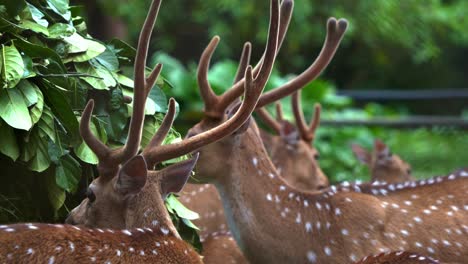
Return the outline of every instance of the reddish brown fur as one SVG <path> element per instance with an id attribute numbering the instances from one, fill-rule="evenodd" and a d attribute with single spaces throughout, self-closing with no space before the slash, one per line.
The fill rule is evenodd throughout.
<path id="1" fill-rule="evenodd" d="M 377 255 L 369 256 L 355 263 L 356 264 L 434 264 L 441 263 L 439 261 L 429 257 L 414 253 L 408 252 L 396 251 L 398 252 L 381 253 Z"/>
<path id="2" fill-rule="evenodd" d="M 203 243 L 204 251 L 204 257 L 203 261 L 207 264 L 232 263 L 248 263 L 231 235 L 228 233 L 226 234 L 213 234 L 207 237 Z"/>
<path id="3" fill-rule="evenodd" d="M 368 166 L 371 173 L 371 181 L 382 181 L 392 183 L 394 183 L 415 180 L 411 175 L 411 166 L 400 158 L 398 155 L 391 153 L 389 147 L 379 140 L 377 139 L 374 143 L 374 147 L 371 153 L 369 152 L 357 144 L 352 144 L 352 149 L 359 161 Z"/>
<path id="4" fill-rule="evenodd" d="M 165 235 L 156 229 L 132 229 L 127 235 L 120 230 L 107 230 L 82 228 L 66 225 L 30 224 L 14 224 L 16 225 L 0 226 L 0 260 L 4 263 L 129 263 L 202 263 L 197 253 L 183 241 L 171 235 Z"/>

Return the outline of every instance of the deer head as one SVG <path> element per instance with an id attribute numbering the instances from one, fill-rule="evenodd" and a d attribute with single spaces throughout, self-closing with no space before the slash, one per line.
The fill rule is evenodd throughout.
<path id="1" fill-rule="evenodd" d="M 321 108 L 319 104 L 315 104 L 315 110 L 313 118 L 309 126 L 305 123 L 300 104 L 300 92 L 295 92 L 292 97 L 292 106 L 295 118 L 296 126 L 283 118 L 282 109 L 280 102 L 276 102 L 276 120 L 264 109 L 256 110 L 260 118 L 279 135 L 275 137 L 260 129 L 260 134 L 264 143 L 265 147 L 269 153 L 272 161 L 276 167 L 278 172 L 288 183 L 297 188 L 303 190 L 316 190 L 324 188 L 329 185 L 328 179 L 323 172 L 318 164 L 319 154 L 312 144 L 315 136 L 315 132 L 319 124 Z"/>
<path id="2" fill-rule="evenodd" d="M 397 155 L 392 153 L 387 145 L 386 145 L 380 140 L 376 138 L 372 152 L 369 152 L 359 145 L 355 144 L 352 145 L 352 150 L 353 152 L 360 162 L 368 166 L 371 173 L 371 181 L 383 181 L 393 183 L 406 181 L 415 179 L 411 175 L 411 166 L 405 162 Z"/>

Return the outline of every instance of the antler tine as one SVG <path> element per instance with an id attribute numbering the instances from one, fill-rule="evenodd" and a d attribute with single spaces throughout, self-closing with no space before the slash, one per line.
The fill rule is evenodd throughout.
<path id="1" fill-rule="evenodd" d="M 280 102 L 276 102 L 275 104 L 276 112 L 276 120 L 280 122 L 284 120 L 284 118 L 282 106 Z"/>
<path id="2" fill-rule="evenodd" d="M 269 72 L 268 68 L 272 67 L 273 65 L 268 65 L 268 62 L 273 63 L 276 56 L 279 41 L 277 40 L 285 37 L 283 36 L 278 36 L 279 32 L 274 32 L 277 30 L 272 30 L 273 28 L 277 29 L 278 27 L 283 28 L 283 35 L 287 31 L 289 20 L 285 19 L 285 21 L 277 19 L 276 20 L 270 19 L 270 27 L 268 35 L 268 38 L 264 54 L 262 58 L 257 64 L 254 69 L 253 73 L 255 77 L 262 75 L 262 68 L 265 72 Z M 223 94 L 217 107 L 218 111 L 223 111 L 228 106 L 242 94 L 244 86 L 245 78 L 236 83 Z M 281 11 L 292 13 L 292 0 L 285 0 L 283 2 Z M 278 5 L 277 0 L 271 0 L 271 5 Z M 263 58 L 267 56 L 267 61 L 266 65 Z M 275 46 L 275 50 L 271 50 L 273 43 Z M 262 79 L 266 77 L 265 81 L 269 77 L 269 73 L 268 76 L 264 76 Z M 272 37 L 275 33 L 276 37 Z M 281 15 L 283 16 L 283 12 Z"/>
<path id="3" fill-rule="evenodd" d="M 244 78 L 244 76 L 246 69 L 250 62 L 251 52 L 251 44 L 247 41 L 244 45 L 240 59 L 238 69 L 235 76 L 233 83 L 235 84 L 236 83 L 240 80 Z M 231 112 L 235 106 L 239 106 L 240 102 L 241 102 L 240 98 L 237 98 L 227 107 L 225 112 Z"/>
<path id="4" fill-rule="evenodd" d="M 309 128 L 309 133 L 312 133 L 310 134 L 315 135 L 315 132 L 318 127 L 320 123 L 321 109 L 321 105 L 318 103 L 317 102 L 314 106 L 314 114 L 311 120 L 311 122 Z"/>
<path id="5" fill-rule="evenodd" d="M 300 98 L 300 90 L 296 92 L 291 96 L 291 101 L 293 113 L 295 120 L 296 125 L 300 134 L 303 139 L 305 139 L 305 137 L 308 133 L 308 127 L 305 121 L 304 116 L 302 110 Z"/>
<path id="6" fill-rule="evenodd" d="M 130 123 L 127 141 L 123 149 L 115 154 L 115 158 L 120 162 L 124 161 L 138 153 L 140 144 L 144 118 L 144 110 L 147 96 L 149 93 L 161 70 L 161 66 L 159 63 L 151 73 L 147 80 L 145 76 L 145 71 L 148 49 L 151 36 L 161 3 L 161 0 L 154 0 L 151 5 L 150 9 L 143 25 L 139 38 L 135 61 L 134 74 L 135 79 L 134 84 L 133 112 Z"/>
<path id="7" fill-rule="evenodd" d="M 261 107 L 288 95 L 298 90 L 303 87 L 308 83 L 314 80 L 324 69 L 329 63 L 333 57 L 337 49 L 346 30 L 348 22 L 344 19 L 337 20 L 334 18 L 330 18 L 327 23 L 327 36 L 321 51 L 319 55 L 312 65 L 302 73 L 287 83 L 281 86 L 263 94 L 260 99 L 257 108 Z"/>
<path id="8" fill-rule="evenodd" d="M 203 52 L 200 59 L 198 68 L 197 73 L 197 78 L 199 86 L 200 93 L 205 106 L 204 111 L 206 115 L 219 118 L 220 114 L 216 107 L 220 99 L 213 91 L 209 83 L 208 78 L 208 71 L 211 58 L 220 40 L 219 36 L 214 36 Z"/>
<path id="9" fill-rule="evenodd" d="M 310 143 L 312 142 L 315 136 L 315 132 L 319 124 L 320 120 L 321 108 L 320 104 L 314 104 L 314 114 L 311 121 L 309 127 L 305 121 L 301 105 L 300 96 L 300 90 L 292 94 L 291 100 L 292 108 L 295 120 L 296 125 L 303 140 L 304 140 Z"/>
<path id="10" fill-rule="evenodd" d="M 81 136 L 88 146 L 95 154 L 99 160 L 106 160 L 112 151 L 104 144 L 95 137 L 91 131 L 90 126 L 90 122 L 94 106 L 94 100 L 92 99 L 88 101 L 88 102 L 83 112 L 81 117 L 79 130 Z"/>
<path id="11" fill-rule="evenodd" d="M 258 115 L 260 119 L 262 119 L 264 123 L 272 129 L 278 134 L 280 134 L 281 130 L 281 126 L 268 112 L 265 108 L 260 108 L 255 111 Z"/>
<path id="12" fill-rule="evenodd" d="M 248 42 L 246 42 L 243 47 L 243 48 L 239 62 L 238 70 L 237 71 L 233 82 L 234 84 L 244 78 L 244 75 L 246 71 L 246 69 L 250 63 L 251 53 L 251 44 Z"/>
<path id="13" fill-rule="evenodd" d="M 167 135 L 167 134 L 172 126 L 173 122 L 174 122 L 176 110 L 175 106 L 175 102 L 174 98 L 170 98 L 168 106 L 168 110 L 158 130 L 152 138 L 151 140 L 143 151 L 143 153 L 142 153 L 145 158 L 147 165 L 150 170 L 152 168 L 157 164 L 147 157 L 148 152 L 152 149 L 159 147 L 162 143 Z"/>
<path id="14" fill-rule="evenodd" d="M 278 45 L 277 49 L 276 54 L 278 54 L 285 38 L 290 22 L 294 5 L 294 1 L 292 0 L 285 0 L 281 2 L 280 13 L 280 21 L 279 30 Z M 262 65 L 265 55 L 265 53 L 264 53 L 257 64 L 254 69 L 254 76 L 258 75 L 258 71 Z"/>

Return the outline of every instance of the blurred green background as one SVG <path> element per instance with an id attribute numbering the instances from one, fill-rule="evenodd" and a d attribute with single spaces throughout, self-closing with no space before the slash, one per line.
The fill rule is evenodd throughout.
<path id="1" fill-rule="evenodd" d="M 296 0 L 290 27 L 267 88 L 271 89 L 282 84 L 308 67 L 319 53 L 325 37 L 325 25 L 328 17 L 346 18 L 349 22 L 348 30 L 334 59 L 321 77 L 303 89 L 302 104 L 307 117 L 311 116 L 314 103 L 322 103 L 322 120 L 350 119 L 367 120 L 384 117 L 397 119 L 415 115 L 446 115 L 468 119 L 468 101 L 462 98 L 426 101 L 355 102 L 350 98 L 337 95 L 337 91 L 374 90 L 409 90 L 466 88 L 468 83 L 468 0 L 409 0 L 405 1 L 389 0 Z M 196 79 L 196 64 L 205 46 L 215 34 L 222 38 L 213 59 L 208 79 L 219 94 L 232 84 L 243 42 L 249 41 L 253 43 L 252 63 L 256 62 L 263 52 L 268 25 L 269 0 L 165 0 L 162 5 L 151 43 L 148 67 L 160 62 L 164 64 L 163 75 L 168 81 L 158 84 L 157 94 L 152 94 L 154 105 L 148 131 L 154 131 L 165 109 L 166 97 L 174 96 L 181 107 L 175 128 L 184 135 L 186 129 L 199 120 L 203 106 L 199 96 Z M 50 106 L 54 119 L 48 123 L 63 141 L 64 148 L 57 157 L 57 148 L 52 138 L 42 137 L 44 159 L 49 159 L 41 169 L 31 168 L 31 162 L 13 161 L 0 149 L 0 164 L 3 169 L 4 183 L 0 189 L 0 222 L 37 221 L 59 221 L 80 201 L 83 190 L 93 176 L 93 167 L 76 151 L 81 142 L 76 138 L 70 139 L 63 127 L 63 116 L 59 116 L 60 104 L 54 109 L 51 98 L 45 97 L 45 106 Z M 351 143 L 359 143 L 370 149 L 375 138 L 380 138 L 413 167 L 413 172 L 418 179 L 445 174 L 468 164 L 468 133 L 464 130 L 448 127 L 412 129 L 391 129 L 379 127 L 334 127 L 320 126 L 315 143 L 321 154 L 320 164 L 332 182 L 370 178 L 367 169 L 354 158 L 350 148 Z M 140 28 L 151 0 L 73 0 L 67 23 L 77 29 L 66 28 L 57 38 L 46 38 L 37 26 L 21 32 L 29 41 L 45 45 L 57 53 L 54 58 L 65 60 L 68 55 L 66 51 L 73 42 L 60 42 L 61 37 L 71 32 L 93 37 L 93 42 L 106 46 L 105 56 L 99 56 L 100 64 L 93 61 L 87 70 L 102 70 L 102 62 L 107 62 L 101 75 L 108 71 L 121 77 L 132 77 L 129 69 L 133 52 L 125 43 L 111 39 L 120 39 L 135 47 Z M 123 105 L 121 95 L 128 90 L 128 79 L 120 79 L 113 85 L 93 86 L 77 78 L 46 78 L 49 82 L 60 81 L 65 91 L 63 101 L 68 101 L 72 119 L 81 113 L 86 97 L 101 98 L 96 102 L 102 116 L 94 121 L 101 134 L 113 144 L 121 144 L 128 116 L 112 104 Z M 28 148 L 30 131 L 14 129 L 22 153 Z M 3 33 L 4 25 L 0 22 L 0 43 L 8 46 L 17 35 Z M 44 5 L 44 12 L 58 12 L 46 6 L 53 2 L 67 5 L 67 0 L 61 2 L 32 0 L 31 3 Z M 65 23 L 59 13 L 44 17 L 53 25 L 51 21 Z M 71 165 L 60 162 L 73 160 L 73 166 L 59 176 L 57 168 Z M 68 71 L 79 71 L 79 67 L 69 60 L 63 63 Z M 292 118 L 288 97 L 283 100 L 286 117 Z M 107 120 L 120 120 L 108 133 L 103 127 L 110 124 Z M 23 19 L 37 22 L 43 19 L 28 13 Z M 40 85 L 42 76 L 38 75 L 27 80 Z M 69 14 L 68 6 L 57 11 Z M 50 64 L 37 72 L 51 70 Z M 0 130 L 6 128 L 0 119 Z"/>

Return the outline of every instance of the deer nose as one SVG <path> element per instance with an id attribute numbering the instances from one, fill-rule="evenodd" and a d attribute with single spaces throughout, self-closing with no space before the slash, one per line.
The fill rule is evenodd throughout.
<path id="1" fill-rule="evenodd" d="M 65 223 L 68 224 L 73 225 L 77 225 L 77 224 L 74 219 L 72 215 L 70 213 L 65 220 Z"/>
<path id="2" fill-rule="evenodd" d="M 317 186 L 318 190 L 322 190 L 328 187 L 327 185 L 321 184 Z"/>

